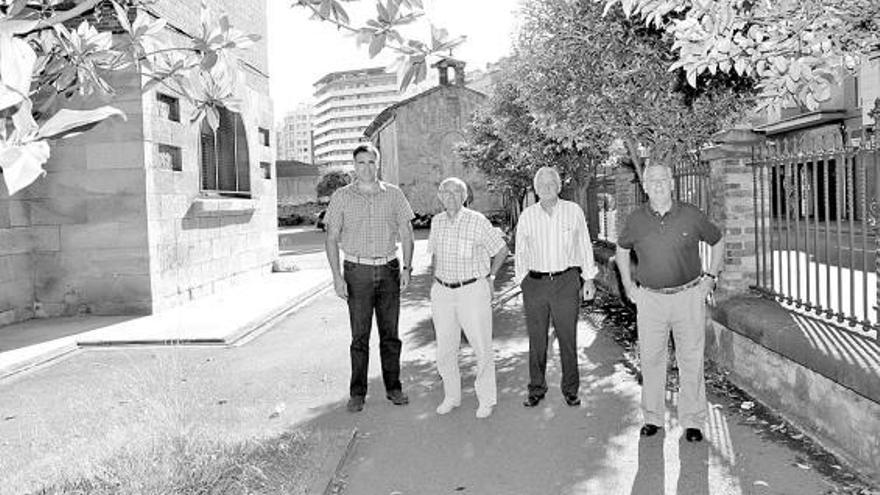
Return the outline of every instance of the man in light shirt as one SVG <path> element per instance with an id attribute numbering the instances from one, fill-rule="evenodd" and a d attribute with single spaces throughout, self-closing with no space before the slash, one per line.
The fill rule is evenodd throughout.
<path id="1" fill-rule="evenodd" d="M 491 301 L 494 290 L 494 278 L 508 254 L 508 249 L 499 231 L 480 213 L 462 206 L 467 198 L 467 185 L 461 180 L 452 176 L 440 183 L 438 195 L 445 211 L 433 216 L 429 240 L 435 282 L 431 290 L 432 316 L 437 340 L 437 367 L 444 384 L 444 399 L 435 411 L 443 416 L 461 404 L 461 379 L 458 362 L 458 354 L 463 330 L 474 351 L 477 362 L 475 389 L 478 401 L 477 418 L 489 417 L 497 401 L 494 356 L 492 341 L 492 316 Z"/>
<path id="2" fill-rule="evenodd" d="M 578 394 L 580 380 L 578 367 L 576 329 L 581 298 L 589 301 L 596 295 L 593 280 L 597 273 L 585 217 L 581 207 L 575 203 L 560 199 L 561 178 L 553 167 L 542 167 L 536 173 L 533 184 L 540 201 L 525 209 L 520 216 L 516 230 L 515 257 L 515 278 L 521 284 L 529 342 L 529 369 L 530 379 L 527 398 L 522 405 L 533 408 L 544 398 L 547 388 L 545 377 L 549 324 L 552 317 L 559 346 L 562 369 L 561 389 L 565 402 L 570 406 L 580 405 Z"/>
<path id="3" fill-rule="evenodd" d="M 400 302 L 400 294 L 409 285 L 414 244 L 411 222 L 414 214 L 402 191 L 397 187 L 378 179 L 380 152 L 370 144 L 361 144 L 353 151 L 356 179 L 353 183 L 334 191 L 324 219 L 327 227 L 325 250 L 332 273 L 334 289 L 337 295 L 348 303 L 352 339 L 350 344 L 351 376 L 347 409 L 351 412 L 358 412 L 364 409 L 368 381 L 369 343 L 374 313 L 378 329 L 382 374 L 387 399 L 396 405 L 407 405 L 410 399 L 402 389 L 400 378 L 401 341 L 398 334 Z M 398 239 L 401 243 L 403 262 L 402 266 L 396 254 Z M 345 255 L 340 268 L 340 246 Z"/>

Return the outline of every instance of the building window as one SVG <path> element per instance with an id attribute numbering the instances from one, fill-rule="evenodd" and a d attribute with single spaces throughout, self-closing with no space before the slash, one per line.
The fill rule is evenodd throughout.
<path id="1" fill-rule="evenodd" d="M 260 141 L 263 146 L 270 146 L 270 134 L 268 129 L 263 128 L 259 128 L 258 130 L 260 137 Z"/>
<path id="2" fill-rule="evenodd" d="M 157 167 L 163 170 L 182 171 L 182 151 L 180 147 L 163 144 L 158 144 L 157 149 L 157 153 L 158 157 L 157 162 Z"/>
<path id="3" fill-rule="evenodd" d="M 271 179 L 271 163 L 269 162 L 260 162 L 261 174 L 262 178 L 265 179 Z"/>
<path id="4" fill-rule="evenodd" d="M 180 116 L 179 101 L 177 98 L 161 93 L 156 93 L 157 107 L 157 111 L 158 115 L 174 122 L 180 122 Z"/>
<path id="5" fill-rule="evenodd" d="M 225 195 L 240 195 L 249 196 L 250 189 L 249 158 L 248 148 L 244 124 L 241 116 L 222 107 L 218 107 L 219 119 L 219 125 L 215 133 L 205 119 L 202 121 L 200 135 L 201 153 L 200 157 L 201 171 L 201 184 L 203 192 Z"/>

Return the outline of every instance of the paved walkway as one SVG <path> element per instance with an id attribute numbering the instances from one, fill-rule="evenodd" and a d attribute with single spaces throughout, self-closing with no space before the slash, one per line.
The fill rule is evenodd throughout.
<path id="1" fill-rule="evenodd" d="M 670 417 L 666 435 L 645 440 L 638 437 L 638 387 L 623 360 L 621 348 L 584 321 L 579 328 L 583 406 L 565 407 L 558 390 L 559 370 L 555 353 L 549 364 L 550 393 L 539 407 L 527 410 L 520 405 L 527 378 L 527 345 L 519 300 L 514 298 L 497 311 L 495 324 L 500 402 L 495 414 L 487 420 L 474 419 L 475 402 L 471 390 L 473 362 L 469 351 L 464 357 L 465 393 L 463 406 L 448 416 L 439 417 L 433 412 L 443 393 L 434 365 L 434 342 L 430 318 L 424 242 L 419 242 L 414 283 L 402 303 L 401 328 L 404 344 L 403 380 L 413 402 L 407 407 L 392 406 L 383 396 L 375 338 L 372 348 L 367 408 L 360 414 L 346 413 L 349 330 L 344 303 L 327 290 L 255 338 L 238 346 L 88 348 L 58 363 L 0 381 L 0 494 L 22 493 L 58 477 L 92 472 L 103 459 L 170 434 L 235 443 L 277 436 L 292 429 L 308 429 L 330 439 L 358 428 L 358 440 L 344 471 L 347 495 L 472 493 L 481 495 L 618 494 L 824 494 L 833 486 L 816 472 L 797 467 L 798 452 L 759 437 L 749 426 L 740 425 L 722 398 L 712 397 L 712 419 L 705 443 L 694 445 L 681 441 L 677 423 Z"/>

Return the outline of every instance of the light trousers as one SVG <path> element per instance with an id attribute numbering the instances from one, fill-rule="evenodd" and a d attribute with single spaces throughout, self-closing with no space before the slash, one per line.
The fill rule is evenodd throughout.
<path id="1" fill-rule="evenodd" d="M 679 374 L 678 418 L 683 428 L 703 428 L 707 415 L 707 406 L 704 371 L 705 325 L 706 312 L 705 297 L 700 285 L 674 294 L 661 294 L 643 289 L 636 290 L 637 322 L 642 378 L 641 408 L 644 422 L 661 426 L 665 425 L 665 404 L 668 338 L 671 330 L 675 343 L 675 352 Z"/>
<path id="2" fill-rule="evenodd" d="M 481 278 L 475 282 L 455 289 L 446 287 L 435 282 L 431 290 L 432 317 L 436 335 L 437 354 L 436 358 L 438 371 L 444 384 L 445 400 L 457 403 L 461 402 L 461 378 L 459 366 L 459 354 L 462 330 L 473 349 L 477 362 L 475 384 L 476 396 L 481 406 L 494 406 L 497 402 L 497 390 L 495 372 L 494 352 L 492 342 L 492 313 L 491 304 L 492 290 L 487 279 Z"/>

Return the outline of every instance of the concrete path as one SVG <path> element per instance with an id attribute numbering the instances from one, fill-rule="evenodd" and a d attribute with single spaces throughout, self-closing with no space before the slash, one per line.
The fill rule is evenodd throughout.
<path id="1" fill-rule="evenodd" d="M 230 347 L 161 347 L 97 348 L 80 352 L 59 363 L 0 380 L 0 495 L 25 493 L 58 478 L 89 474 L 105 459 L 172 434 L 232 443 L 274 437 L 293 429 L 308 429 L 325 438 L 340 438 L 356 427 L 361 433 L 344 470 L 348 495 L 471 493 L 483 495 L 614 494 L 823 494 L 832 486 L 817 473 L 796 467 L 796 452 L 762 439 L 727 413 L 730 406 L 714 398 L 708 441 L 694 446 L 681 441 L 673 419 L 665 436 L 643 441 L 637 436 L 638 387 L 623 362 L 620 348 L 584 322 L 579 329 L 583 405 L 577 409 L 564 406 L 558 391 L 559 372 L 555 353 L 550 362 L 548 398 L 538 408 L 527 410 L 520 405 L 526 382 L 527 347 L 519 300 L 513 299 L 497 313 L 496 330 L 500 403 L 493 417 L 478 422 L 473 415 L 476 404 L 470 386 L 473 363 L 469 352 L 465 353 L 465 400 L 463 406 L 448 416 L 439 418 L 433 412 L 443 393 L 434 365 L 433 330 L 430 321 L 424 242 L 418 242 L 415 279 L 402 304 L 401 328 L 404 339 L 404 384 L 413 402 L 405 408 L 392 405 L 383 396 L 375 338 L 372 347 L 368 407 L 359 415 L 345 412 L 349 372 L 347 311 L 343 302 L 327 291 L 249 342 Z"/>
<path id="2" fill-rule="evenodd" d="M 356 420 L 361 436 L 346 470 L 347 495 L 472 493 L 482 495 L 629 494 L 823 494 L 831 487 L 816 473 L 797 468 L 794 451 L 760 439 L 749 427 L 740 425 L 721 398 L 711 398 L 711 421 L 703 444 L 686 443 L 674 416 L 669 418 L 665 435 L 647 439 L 639 438 L 638 404 L 640 389 L 626 365 L 621 347 L 583 321 L 579 326 L 582 406 L 573 408 L 564 404 L 558 386 L 561 375 L 556 350 L 548 365 L 549 394 L 537 408 L 527 409 L 521 405 L 527 382 L 528 344 L 518 297 L 496 313 L 495 331 L 500 401 L 494 415 L 486 420 L 474 419 L 476 403 L 471 386 L 475 364 L 468 348 L 463 359 L 465 393 L 462 407 L 441 418 L 433 410 L 442 398 L 442 386 L 435 372 L 433 334 L 424 307 L 417 311 L 412 300 L 404 318 L 407 335 L 407 383 L 412 403 L 409 407 L 388 409 L 379 395 Z"/>

